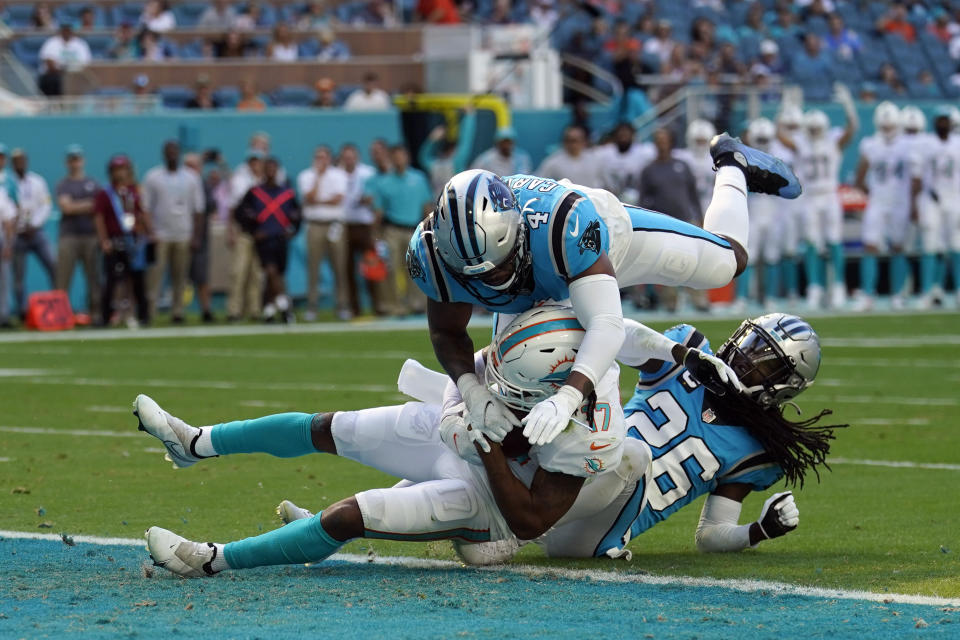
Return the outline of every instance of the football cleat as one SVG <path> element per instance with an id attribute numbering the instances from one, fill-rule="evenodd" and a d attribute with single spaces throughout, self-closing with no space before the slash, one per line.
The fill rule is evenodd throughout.
<path id="1" fill-rule="evenodd" d="M 212 568 L 212 562 L 217 557 L 218 549 L 213 543 L 199 543 L 190 541 L 170 531 L 157 527 L 151 527 L 145 533 L 147 548 L 155 565 L 178 575 L 189 578 L 211 576 L 217 573 Z"/>
<path id="2" fill-rule="evenodd" d="M 788 199 L 795 199 L 801 194 L 802 189 L 798 179 L 792 170 L 781 160 L 769 154 L 744 144 L 741 140 L 723 133 L 714 137 L 710 146 L 710 152 L 716 168 L 729 164 L 737 166 L 744 171 L 749 191 L 779 196 Z"/>
<path id="3" fill-rule="evenodd" d="M 276 508 L 276 513 L 284 525 L 288 524 L 296 520 L 310 518 L 314 517 L 315 514 L 308 510 L 299 507 L 289 500 L 283 500 Z"/>
<path id="4" fill-rule="evenodd" d="M 192 445 L 199 436 L 200 430 L 187 424 L 163 410 L 153 399 L 141 393 L 135 400 L 133 413 L 139 420 L 138 429 L 146 432 L 160 440 L 164 445 L 167 451 L 165 459 L 173 463 L 174 469 L 181 469 L 192 465 L 204 458 L 193 453 Z"/>
<path id="5" fill-rule="evenodd" d="M 511 538 L 494 541 L 477 543 L 469 543 L 456 540 L 451 540 L 455 552 L 463 563 L 470 566 L 487 566 L 503 564 L 511 560 L 516 553 L 526 542 L 521 543 L 515 538 Z"/>

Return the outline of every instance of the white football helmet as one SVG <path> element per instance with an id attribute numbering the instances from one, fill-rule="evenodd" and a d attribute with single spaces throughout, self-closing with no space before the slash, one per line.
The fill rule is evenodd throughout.
<path id="1" fill-rule="evenodd" d="M 686 138 L 687 148 L 693 151 L 705 151 L 709 148 L 710 142 L 716 134 L 716 129 L 712 123 L 704 119 L 696 119 L 689 123 L 686 133 Z"/>
<path id="2" fill-rule="evenodd" d="M 903 128 L 905 132 L 913 134 L 922 132 L 926 130 L 927 122 L 925 114 L 918 108 L 912 105 L 904 107 L 901 112 L 901 120 Z"/>
<path id="3" fill-rule="evenodd" d="M 797 316 L 780 313 L 773 313 L 744 321 L 733 335 L 717 350 L 717 356 L 725 362 L 737 373 L 746 393 L 763 408 L 779 406 L 795 397 L 813 383 L 818 372 L 821 359 L 821 350 L 818 336 L 809 323 Z"/>
<path id="4" fill-rule="evenodd" d="M 750 145 L 765 151 L 769 149 L 772 142 L 776 135 L 776 129 L 774 123 L 767 118 L 758 118 L 750 122 L 747 131 L 747 135 Z"/>
<path id="5" fill-rule="evenodd" d="M 794 131 L 800 128 L 803 123 L 803 113 L 800 107 L 794 104 L 789 104 L 784 106 L 778 114 L 776 122 L 781 127 L 789 131 Z"/>
<path id="6" fill-rule="evenodd" d="M 528 410 L 541 401 L 553 395 L 564 383 L 573 365 L 584 336 L 585 331 L 570 307 L 554 304 L 548 304 L 533 308 L 517 316 L 495 339 L 489 350 L 485 373 L 486 382 L 492 393 L 499 396 L 506 405 L 519 410 Z"/>
<path id="7" fill-rule="evenodd" d="M 960 133 L 960 109 L 954 105 L 949 105 L 947 108 L 949 112 L 949 115 L 953 132 Z"/>
<path id="8" fill-rule="evenodd" d="M 899 132 L 901 124 L 901 113 L 899 107 L 888 101 L 883 101 L 875 109 L 873 119 L 876 130 L 884 137 L 888 139 L 895 137 Z"/>
<path id="9" fill-rule="evenodd" d="M 512 190 L 500 177 L 490 171 L 474 169 L 456 174 L 445 186 L 438 199 L 430 230 L 434 237 L 434 244 L 438 257 L 455 279 L 483 301 L 501 296 L 515 297 L 527 282 L 530 274 L 530 258 L 527 244 L 526 227 Z M 493 291 L 492 295 L 476 288 L 478 283 Z"/>
<path id="10" fill-rule="evenodd" d="M 817 139 L 825 135 L 828 129 L 830 124 L 828 116 L 822 111 L 818 109 L 814 109 L 804 114 L 803 125 L 806 130 L 809 137 L 813 139 Z"/>

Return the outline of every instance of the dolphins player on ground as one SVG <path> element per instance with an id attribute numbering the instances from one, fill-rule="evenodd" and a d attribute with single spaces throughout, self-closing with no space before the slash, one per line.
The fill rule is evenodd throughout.
<path id="1" fill-rule="evenodd" d="M 723 285 L 746 266 L 748 226 L 746 197 L 748 189 L 792 198 L 800 194 L 800 186 L 791 170 L 780 161 L 724 134 L 713 139 L 712 154 L 718 169 L 714 197 L 705 214 L 704 230 L 648 210 L 623 205 L 609 192 L 520 174 L 503 179 L 489 172 L 473 170 L 456 175 L 446 186 L 435 211 L 414 232 L 407 255 L 410 275 L 428 297 L 427 312 L 431 338 L 438 360 L 460 389 L 473 424 L 496 442 L 520 422 L 479 382 L 473 370 L 473 343 L 466 330 L 475 304 L 497 313 L 516 314 L 546 300 L 569 300 L 586 333 L 569 376 L 556 393 L 532 408 L 523 420 L 524 434 L 534 444 L 547 444 L 568 424 L 570 416 L 610 365 L 625 338 L 619 288 L 645 283 L 709 288 Z"/>

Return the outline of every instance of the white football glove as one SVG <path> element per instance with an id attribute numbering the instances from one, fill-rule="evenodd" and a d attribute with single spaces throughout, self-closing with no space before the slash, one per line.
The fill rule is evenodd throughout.
<path id="1" fill-rule="evenodd" d="M 798 527 L 799 521 L 799 512 L 791 491 L 774 494 L 765 501 L 758 523 L 765 538 L 769 539 L 782 536 Z"/>
<path id="2" fill-rule="evenodd" d="M 479 443 L 481 448 L 488 453 L 491 449 L 490 444 L 480 432 L 467 425 L 462 415 L 455 413 L 448 413 L 442 417 L 439 428 L 440 438 L 447 446 L 468 463 L 482 466 L 482 461 L 474 443 Z"/>
<path id="3" fill-rule="evenodd" d="M 743 387 L 737 375 L 727 363 L 713 355 L 709 354 L 698 349 L 690 348 L 684 356 L 683 363 L 693 377 L 703 386 L 719 395 L 726 393 L 726 385 L 730 386 L 738 392 L 743 393 Z"/>
<path id="4" fill-rule="evenodd" d="M 475 374 L 469 373 L 461 376 L 456 383 L 465 404 L 467 412 L 468 422 L 472 427 L 493 442 L 501 442 L 506 435 L 515 427 L 520 425 L 519 419 L 511 412 L 509 408 L 493 395 L 485 385 L 481 384 Z"/>
<path id="5" fill-rule="evenodd" d="M 542 445 L 552 442 L 568 425 L 574 413 L 583 401 L 583 395 L 580 391 L 569 385 L 563 385 L 556 394 L 536 404 L 521 421 L 524 426 L 523 434 L 532 445 Z"/>

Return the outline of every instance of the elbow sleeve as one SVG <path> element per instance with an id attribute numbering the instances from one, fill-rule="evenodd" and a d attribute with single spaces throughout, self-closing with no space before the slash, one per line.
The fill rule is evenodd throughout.
<path id="1" fill-rule="evenodd" d="M 575 315 L 586 332 L 572 369 L 586 376 L 594 386 L 612 365 L 625 339 L 624 322 L 617 281 L 612 275 L 598 274 L 574 280 L 569 286 L 570 298 Z"/>
<path id="2" fill-rule="evenodd" d="M 625 339 L 616 359 L 622 363 L 631 366 L 638 366 L 649 360 L 662 360 L 666 362 L 673 362 L 672 349 L 677 343 L 658 332 L 634 320 L 624 318 Z"/>
<path id="3" fill-rule="evenodd" d="M 703 552 L 723 552 L 740 551 L 750 546 L 749 525 L 737 525 L 742 507 L 742 503 L 721 496 L 709 495 L 705 501 L 696 533 L 696 540 L 697 548 Z"/>

